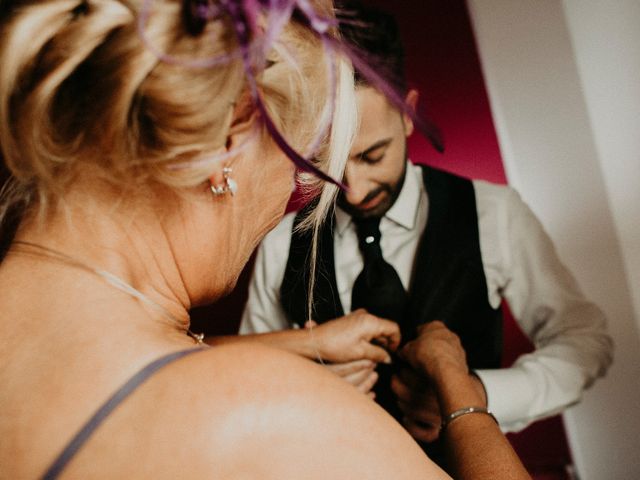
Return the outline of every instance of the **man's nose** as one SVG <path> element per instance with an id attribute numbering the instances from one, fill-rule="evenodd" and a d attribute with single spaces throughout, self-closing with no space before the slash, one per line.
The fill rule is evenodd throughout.
<path id="1" fill-rule="evenodd" d="M 345 179 L 348 189 L 348 190 L 345 194 L 345 198 L 350 205 L 359 205 L 366 197 L 369 191 L 367 181 L 351 169 L 347 168 L 345 175 Z"/>

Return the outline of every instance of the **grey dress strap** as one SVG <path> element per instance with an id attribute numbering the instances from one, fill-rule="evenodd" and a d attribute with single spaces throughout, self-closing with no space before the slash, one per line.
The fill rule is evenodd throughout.
<path id="1" fill-rule="evenodd" d="M 52 480 L 57 478 L 72 459 L 111 412 L 139 387 L 143 383 L 155 373 L 168 364 L 190 354 L 200 351 L 205 350 L 205 348 L 197 347 L 168 354 L 152 362 L 139 371 L 132 377 L 109 398 L 94 414 L 77 433 L 52 464 L 42 478 L 44 480 Z"/>

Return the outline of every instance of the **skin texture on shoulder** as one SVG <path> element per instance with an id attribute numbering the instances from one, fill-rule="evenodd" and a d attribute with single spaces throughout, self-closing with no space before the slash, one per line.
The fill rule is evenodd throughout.
<path id="1" fill-rule="evenodd" d="M 324 369 L 298 357 L 263 346 L 238 344 L 213 348 L 187 357 L 165 368 L 145 384 L 114 412 L 73 460 L 66 474 L 71 478 L 108 478 L 327 479 L 433 479 L 448 478 L 440 469 L 428 460 L 406 432 L 374 403 Z"/>

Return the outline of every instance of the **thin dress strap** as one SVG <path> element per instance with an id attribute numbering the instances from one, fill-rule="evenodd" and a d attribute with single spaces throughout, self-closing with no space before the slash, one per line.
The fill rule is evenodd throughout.
<path id="1" fill-rule="evenodd" d="M 190 354 L 207 349 L 200 347 L 171 353 L 160 358 L 152 362 L 139 371 L 132 377 L 109 398 L 94 414 L 84 425 L 67 445 L 43 476 L 42 480 L 52 480 L 57 478 L 71 460 L 110 413 L 130 395 L 143 383 L 156 372 L 168 364 Z"/>

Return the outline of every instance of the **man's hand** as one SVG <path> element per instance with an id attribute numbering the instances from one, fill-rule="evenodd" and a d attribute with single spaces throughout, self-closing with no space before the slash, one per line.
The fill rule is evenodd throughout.
<path id="1" fill-rule="evenodd" d="M 391 387 L 397 398 L 399 407 L 403 414 L 402 423 L 407 430 L 417 441 L 429 443 L 436 440 L 439 436 L 441 423 L 441 414 L 436 393 L 430 385 L 427 378 L 418 374 L 410 368 L 405 368 L 399 374 L 392 377 Z"/>
<path id="2" fill-rule="evenodd" d="M 400 340 L 400 331 L 397 323 L 377 317 L 368 313 L 363 309 L 359 309 L 343 317 L 329 321 L 317 326 L 312 322 L 307 322 L 305 328 L 313 328 L 313 336 L 316 348 L 323 361 L 334 363 L 346 363 L 358 360 L 369 360 L 376 363 L 391 363 L 391 358 L 388 352 L 397 350 Z"/>
<path id="3" fill-rule="evenodd" d="M 391 387 L 397 398 L 399 407 L 403 414 L 402 423 L 413 438 L 420 442 L 430 443 L 438 439 L 442 422 L 439 402 L 437 393 L 428 378 L 407 367 L 398 374 L 392 377 Z M 486 406 L 486 394 L 482 382 L 474 375 L 469 375 L 469 379 L 473 384 L 483 399 L 481 406 Z"/>

